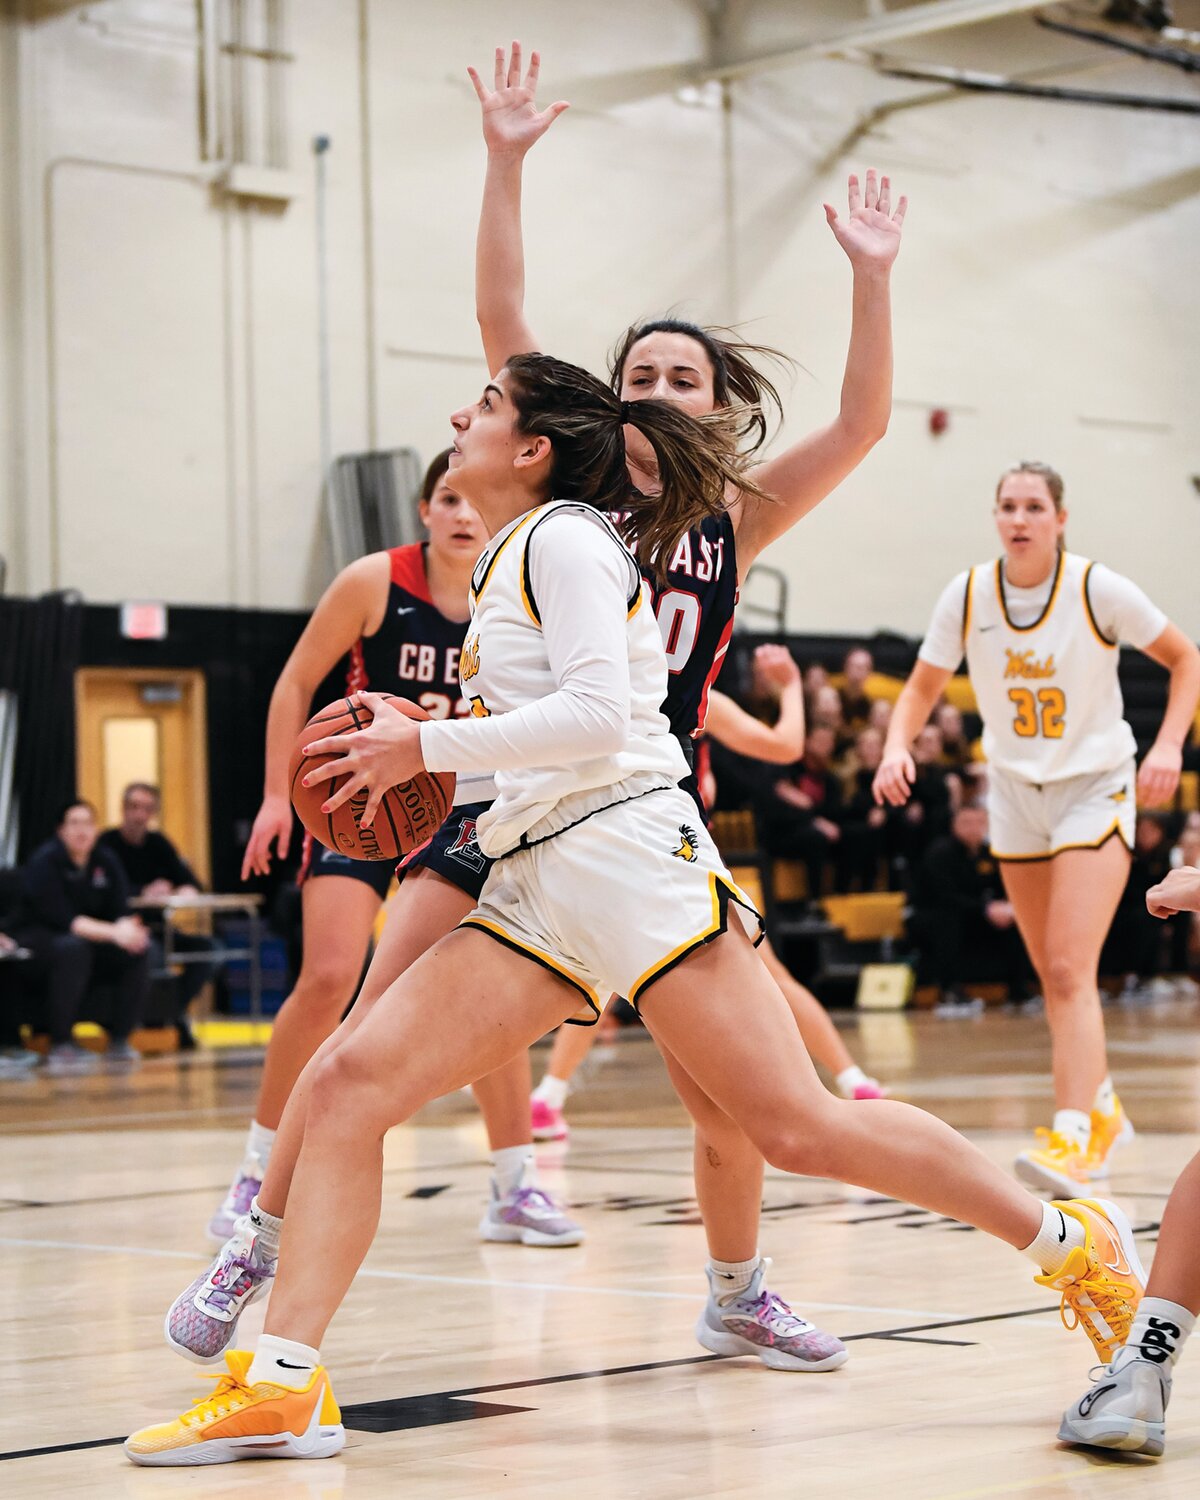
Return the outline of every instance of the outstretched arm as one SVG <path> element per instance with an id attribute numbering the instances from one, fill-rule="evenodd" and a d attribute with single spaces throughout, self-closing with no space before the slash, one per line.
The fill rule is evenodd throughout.
<path id="1" fill-rule="evenodd" d="M 485 86 L 474 68 L 467 69 L 482 108 L 482 125 L 488 156 L 476 251 L 476 309 L 489 370 L 494 375 L 513 354 L 537 351 L 539 345 L 524 317 L 524 262 L 521 217 L 521 190 L 524 155 L 569 105 L 560 100 L 539 113 L 534 102 L 541 57 L 534 50 L 524 82 L 521 77 L 521 46 L 514 41 L 508 61 L 503 48 L 496 48 L 493 90 Z"/>
<path id="2" fill-rule="evenodd" d="M 387 555 L 381 552 L 356 560 L 340 573 L 326 590 L 288 659 L 272 693 L 268 714 L 263 798 L 244 856 L 241 879 L 269 873 L 273 844 L 280 859 L 286 857 L 293 823 L 287 773 L 290 754 L 309 713 L 312 697 L 324 677 L 361 636 L 371 633 L 386 600 L 389 566 Z"/>
<path id="3" fill-rule="evenodd" d="M 760 677 L 778 694 L 779 712 L 775 725 L 767 725 L 746 712 L 730 698 L 714 689 L 710 694 L 705 730 L 711 737 L 738 754 L 776 764 L 790 764 L 800 759 L 804 749 L 805 723 L 801 674 L 789 651 L 783 645 L 763 645 L 756 649 L 755 657 Z"/>
<path id="4" fill-rule="evenodd" d="M 743 496 L 737 523 L 739 572 L 743 575 L 761 551 L 811 511 L 856 467 L 887 430 L 891 410 L 892 356 L 890 273 L 899 248 L 907 201 L 902 195 L 893 214 L 889 178 L 869 170 L 862 194 L 856 175 L 849 178 L 849 215 L 842 220 L 830 203 L 824 205 L 827 221 L 853 267 L 852 327 L 838 415 L 832 422 L 753 470 L 755 482 L 771 499 Z"/>

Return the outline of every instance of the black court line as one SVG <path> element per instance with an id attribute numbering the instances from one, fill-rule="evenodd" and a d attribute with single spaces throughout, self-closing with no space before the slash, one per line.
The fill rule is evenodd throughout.
<path id="1" fill-rule="evenodd" d="M 173 1197 L 185 1197 L 198 1194 L 219 1195 L 228 1190 L 228 1179 L 219 1184 L 194 1187 L 101 1195 L 63 1200 L 0 1200 L 0 1213 L 29 1209 L 47 1209 L 127 1203 Z M 384 1177 L 411 1176 L 418 1173 L 422 1175 L 488 1165 L 473 1158 L 472 1160 L 438 1164 L 431 1166 L 385 1168 Z M 433 1197 L 447 1190 L 453 1184 L 444 1184 L 430 1188 L 419 1187 L 405 1196 L 412 1198 Z"/>
<path id="2" fill-rule="evenodd" d="M 532 1410 L 527 1407 L 505 1407 L 486 1402 L 456 1405 L 464 1399 L 549 1386 L 721 1362 L 725 1356 L 709 1354 L 562 1374 L 358 1404 L 343 1408 L 343 1425 L 352 1430 L 383 1432 Z M 843 1342 L 870 1340 L 925 1343 L 970 1348 L 967 1341 L 936 1339 L 913 1339 L 911 1335 L 1033 1316 L 1055 1310 L 1053 1303 L 1034 1308 L 947 1320 L 922 1325 L 847 1335 Z M 0 1453 L 0 1462 L 119 1445 L 125 1438 L 115 1437 Z"/>

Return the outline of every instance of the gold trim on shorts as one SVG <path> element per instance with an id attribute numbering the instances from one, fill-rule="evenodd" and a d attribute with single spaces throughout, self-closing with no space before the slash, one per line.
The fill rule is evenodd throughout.
<path id="1" fill-rule="evenodd" d="M 1121 826 L 1121 821 L 1118 817 L 1097 841 L 1062 845 L 1040 854 L 1005 854 L 992 849 L 992 857 L 998 861 L 1028 863 L 1048 861 L 1060 853 L 1078 850 L 1097 850 L 1104 846 L 1114 835 L 1120 837 L 1128 852 L 1133 853 L 1133 847 L 1126 839 Z"/>
<path id="2" fill-rule="evenodd" d="M 710 926 L 678 946 L 636 980 L 626 998 L 637 1011 L 639 997 L 650 985 L 662 977 L 699 947 L 711 941 L 726 930 L 728 921 L 728 905 L 731 900 L 752 913 L 760 924 L 759 934 L 753 945 L 758 946 L 765 936 L 763 918 L 746 895 L 730 880 L 714 871 L 708 871 L 713 907 L 713 920 Z"/>
<path id="3" fill-rule="evenodd" d="M 514 951 L 547 969 L 582 994 L 592 1012 L 591 1019 L 576 1017 L 567 1018 L 567 1024 L 594 1025 L 598 1022 L 603 1006 L 596 992 L 559 962 L 540 950 L 514 937 L 508 930 L 497 923 L 483 918 L 468 916 L 458 926 L 477 929 Z"/>

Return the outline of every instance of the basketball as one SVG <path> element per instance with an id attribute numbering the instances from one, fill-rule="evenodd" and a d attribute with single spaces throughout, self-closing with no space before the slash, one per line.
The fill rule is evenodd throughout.
<path id="1" fill-rule="evenodd" d="M 452 802 L 456 778 L 453 773 L 423 773 L 385 792 L 371 827 L 362 827 L 360 821 L 368 798 L 365 789 L 331 813 L 322 812 L 322 804 L 336 793 L 344 777 L 304 786 L 301 778 L 313 767 L 338 758 L 332 755 L 305 757 L 303 748 L 314 740 L 364 729 L 372 722 L 371 711 L 344 698 L 326 707 L 308 721 L 295 744 L 288 771 L 292 803 L 305 828 L 330 850 L 364 861 L 398 861 L 425 843 L 445 819 Z M 382 694 L 411 719 L 426 720 L 431 715 L 406 699 Z"/>

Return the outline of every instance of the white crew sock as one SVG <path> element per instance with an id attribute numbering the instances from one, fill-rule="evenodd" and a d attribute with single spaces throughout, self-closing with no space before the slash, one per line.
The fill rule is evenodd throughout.
<path id="1" fill-rule="evenodd" d="M 1110 1074 L 1106 1075 L 1096 1092 L 1093 1107 L 1097 1112 L 1106 1115 L 1110 1115 L 1115 1111 L 1117 1100 Z"/>
<path id="2" fill-rule="evenodd" d="M 761 1255 L 757 1250 L 753 1258 L 740 1262 L 723 1262 L 710 1257 L 707 1267 L 711 1278 L 715 1278 L 717 1283 L 713 1290 L 718 1305 L 727 1305 L 747 1290 L 761 1262 Z"/>
<path id="3" fill-rule="evenodd" d="M 521 1188 L 536 1185 L 536 1168 L 532 1143 L 502 1149 L 492 1153 L 492 1174 L 498 1198 L 505 1199 Z"/>
<path id="4" fill-rule="evenodd" d="M 1042 1207 L 1042 1223 L 1036 1238 L 1020 1252 L 1036 1263 L 1046 1275 L 1053 1275 L 1060 1271 L 1072 1249 L 1084 1246 L 1086 1237 L 1084 1225 L 1076 1218 L 1067 1215 L 1049 1203 L 1043 1203 Z"/>
<path id="5" fill-rule="evenodd" d="M 852 1065 L 836 1075 L 835 1084 L 838 1091 L 843 1098 L 853 1098 L 855 1089 L 860 1086 L 874 1082 L 858 1065 Z"/>
<path id="6" fill-rule="evenodd" d="M 276 1131 L 262 1125 L 255 1119 L 251 1124 L 246 1140 L 245 1155 L 247 1159 L 254 1158 L 261 1168 L 260 1179 L 268 1166 Z"/>
<path id="7" fill-rule="evenodd" d="M 1078 1145 L 1080 1149 L 1086 1151 L 1088 1146 L 1091 1132 L 1091 1126 L 1089 1114 L 1083 1111 L 1070 1109 L 1060 1109 L 1055 1111 L 1052 1128 L 1055 1132 Z"/>
<path id="8" fill-rule="evenodd" d="M 1172 1370 L 1188 1337 L 1194 1329 L 1196 1316 L 1180 1305 L 1162 1298 L 1144 1297 L 1138 1308 L 1130 1333 L 1123 1349 L 1129 1354 L 1160 1366 L 1168 1371 Z"/>
<path id="9" fill-rule="evenodd" d="M 274 1216 L 261 1209 L 257 1196 L 252 1200 L 248 1216 L 250 1225 L 260 1245 L 269 1256 L 278 1258 L 280 1239 L 283 1222 L 283 1218 Z"/>
<path id="10" fill-rule="evenodd" d="M 299 1389 L 303 1388 L 320 1362 L 319 1351 L 304 1344 L 279 1337 L 262 1334 L 258 1340 L 253 1360 L 246 1377 L 246 1383 L 252 1385 L 263 1381 Z"/>
<path id="11" fill-rule="evenodd" d="M 533 1092 L 532 1097 L 541 1100 L 551 1109 L 561 1111 L 569 1091 L 569 1081 L 557 1077 L 547 1072 Z"/>

